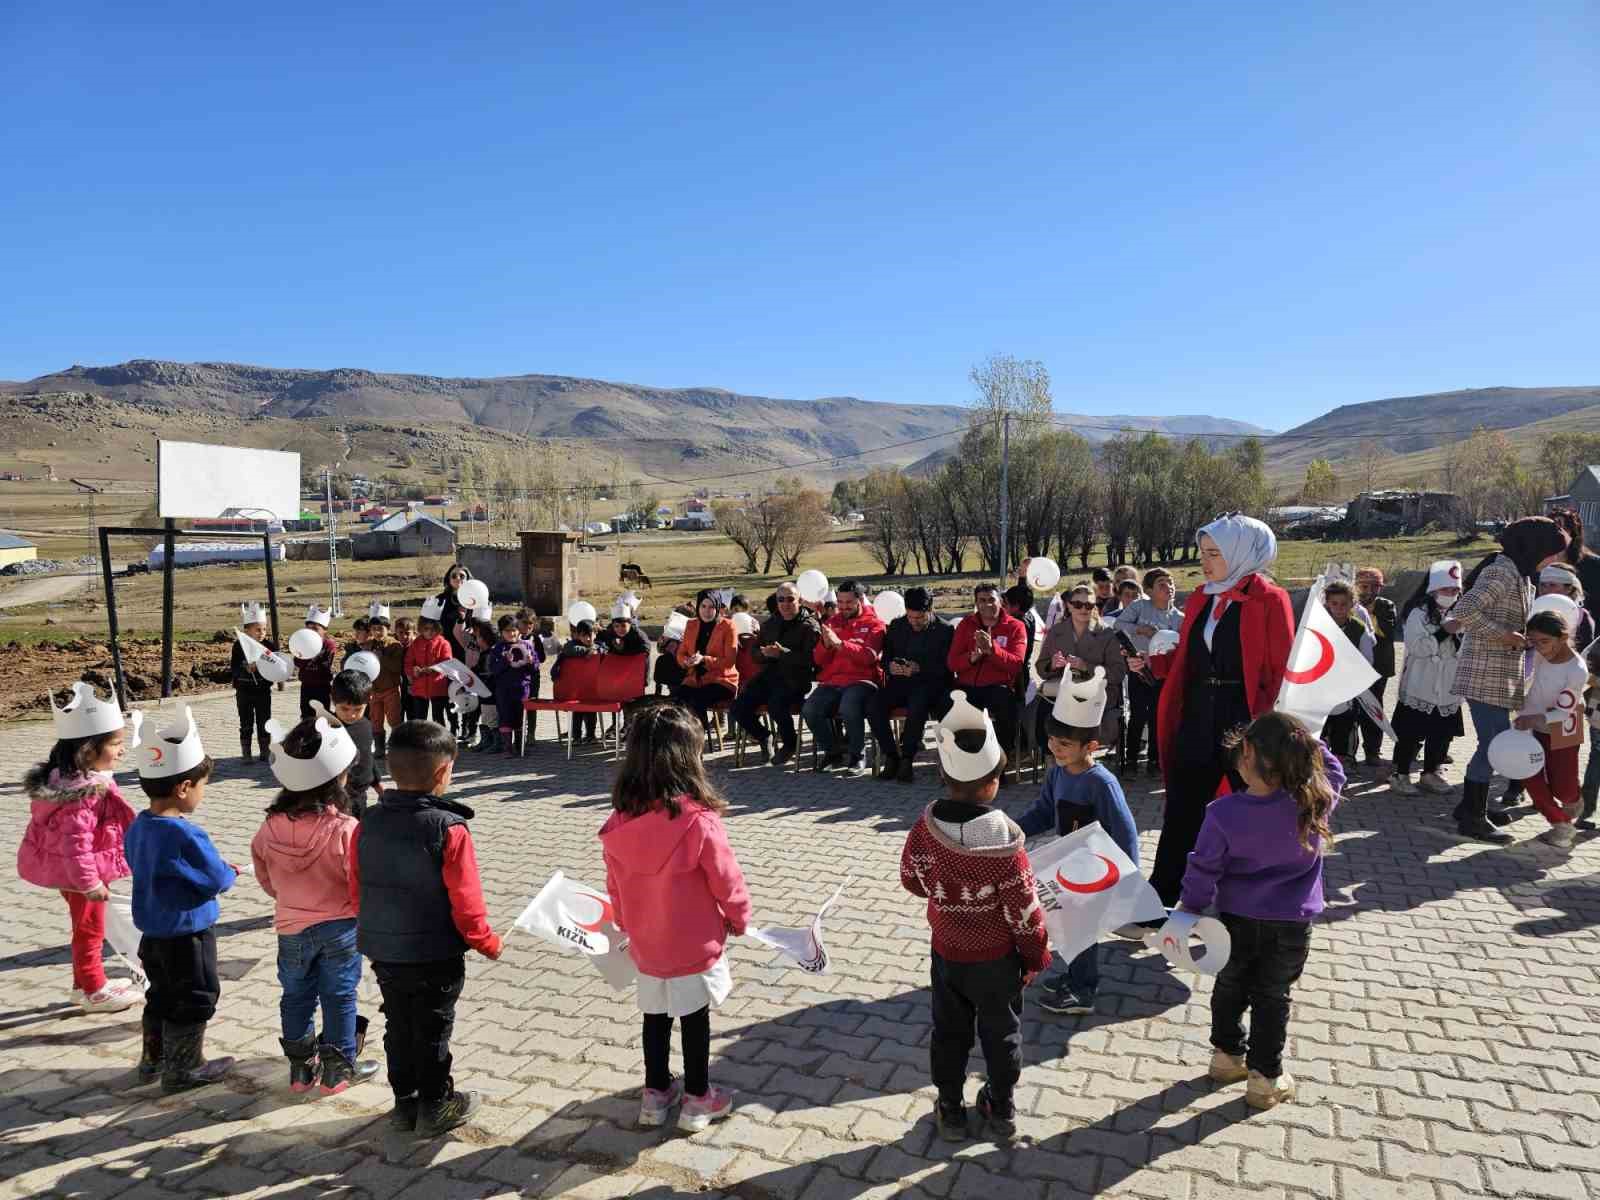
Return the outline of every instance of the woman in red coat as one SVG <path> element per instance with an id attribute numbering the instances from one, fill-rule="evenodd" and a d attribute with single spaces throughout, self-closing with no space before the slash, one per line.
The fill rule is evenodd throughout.
<path id="1" fill-rule="evenodd" d="M 1289 595 L 1262 572 L 1276 558 L 1276 538 L 1264 523 L 1243 515 L 1229 515 L 1206 526 L 1197 535 L 1206 583 L 1188 597 L 1177 649 L 1149 658 L 1153 674 L 1165 680 L 1157 713 L 1158 741 L 1166 791 L 1163 823 L 1151 883 L 1168 908 L 1176 904 L 1185 871 L 1209 803 L 1226 780 L 1234 790 L 1244 788 L 1223 745 L 1223 734 L 1274 708 L 1295 632 Z M 1139 659 L 1129 659 L 1130 670 L 1137 669 Z"/>

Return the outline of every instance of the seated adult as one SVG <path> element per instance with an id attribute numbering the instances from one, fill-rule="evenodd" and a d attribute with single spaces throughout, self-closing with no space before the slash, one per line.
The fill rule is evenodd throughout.
<path id="1" fill-rule="evenodd" d="M 837 611 L 823 623 L 813 656 L 818 669 L 817 685 L 804 704 L 803 715 L 819 753 L 818 771 L 843 768 L 850 778 L 865 774 L 864 754 L 867 704 L 882 682 L 880 659 L 886 626 L 864 599 L 864 588 L 852 579 L 837 587 Z M 845 724 L 846 746 L 836 746 L 832 720 L 837 716 Z"/>
<path id="2" fill-rule="evenodd" d="M 693 710 L 705 728 L 709 729 L 709 710 L 716 705 L 733 699 L 737 689 L 737 636 L 732 623 L 722 612 L 716 591 L 703 588 L 696 596 L 696 617 L 688 622 L 683 639 L 677 650 L 677 663 L 685 671 L 684 679 L 671 690 L 673 698 Z"/>
<path id="3" fill-rule="evenodd" d="M 746 682 L 732 710 L 733 717 L 759 745 L 760 761 L 781 764 L 793 757 L 798 743 L 794 715 L 804 702 L 815 673 L 814 653 L 820 634 L 820 625 L 814 613 L 803 606 L 793 583 L 783 583 L 775 594 L 776 613 L 761 625 L 753 654 L 765 667 L 754 679 Z M 761 724 L 757 710 L 765 705 L 780 739 L 775 753 L 769 747 L 769 733 Z"/>
<path id="4" fill-rule="evenodd" d="M 955 630 L 932 613 L 932 597 L 926 588 L 916 586 L 905 591 L 906 614 L 890 622 L 885 632 L 882 656 L 886 684 L 872 698 L 869 709 L 871 727 L 879 748 L 879 778 L 912 782 L 914 761 L 923 744 L 924 726 L 928 718 L 941 719 L 950 708 L 951 675 L 947 662 Z M 903 708 L 907 712 L 898 745 L 893 735 L 891 712 Z"/>
<path id="5" fill-rule="evenodd" d="M 980 583 L 974 589 L 975 611 L 965 617 L 956 628 L 946 663 L 956 678 L 953 686 L 965 691 L 968 702 L 991 715 L 1003 748 L 1010 754 L 1015 752 L 1018 711 L 1013 685 L 1025 657 L 1027 634 L 1023 623 L 1002 610 L 999 593 L 994 584 Z"/>
<path id="6" fill-rule="evenodd" d="M 1094 594 L 1087 585 L 1081 584 L 1067 592 L 1066 609 L 1068 618 L 1051 627 L 1044 638 L 1037 664 L 1041 694 L 1053 702 L 1068 670 L 1080 679 L 1089 677 L 1098 665 L 1106 669 L 1106 699 L 1098 734 L 1100 745 L 1109 748 L 1119 744 L 1124 680 L 1127 670 L 1113 627 L 1101 618 Z M 1045 745 L 1044 718 L 1048 717 L 1051 705 L 1043 702 L 1039 707 L 1040 722 L 1036 731 L 1037 745 Z"/>

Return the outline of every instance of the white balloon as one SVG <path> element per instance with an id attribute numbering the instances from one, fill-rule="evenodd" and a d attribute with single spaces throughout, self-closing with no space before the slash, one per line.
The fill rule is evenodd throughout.
<path id="1" fill-rule="evenodd" d="M 752 613 L 734 613 L 730 619 L 737 633 L 742 636 L 759 633 L 759 625 Z"/>
<path id="2" fill-rule="evenodd" d="M 321 652 L 323 647 L 323 637 L 315 631 L 308 628 L 303 628 L 294 632 L 289 639 L 289 649 L 295 658 L 303 660 L 315 659 Z"/>
<path id="3" fill-rule="evenodd" d="M 463 687 L 458 683 L 452 683 L 448 691 L 449 701 L 458 715 L 465 716 L 477 711 L 481 703 L 480 699 L 474 692 Z"/>
<path id="4" fill-rule="evenodd" d="M 367 676 L 369 680 L 375 681 L 381 669 L 378 657 L 373 653 L 366 651 L 360 651 L 350 656 L 344 663 L 344 669 L 357 671 Z"/>
<path id="5" fill-rule="evenodd" d="M 1576 632 L 1575 626 L 1579 619 L 1579 606 L 1570 598 L 1557 592 L 1535 598 L 1530 610 L 1530 616 L 1546 611 L 1553 612 L 1560 616 L 1568 626 L 1569 634 Z"/>
<path id="6" fill-rule="evenodd" d="M 829 590 L 829 582 L 825 574 L 818 570 L 813 569 L 802 572 L 796 579 L 795 586 L 801 599 L 809 603 L 822 603 Z"/>
<path id="7" fill-rule="evenodd" d="M 1026 579 L 1030 588 L 1037 592 L 1048 591 L 1056 587 L 1062 577 L 1060 567 L 1050 558 L 1038 557 L 1031 560 L 1028 567 Z"/>
<path id="8" fill-rule="evenodd" d="M 1512 780 L 1524 780 L 1539 772 L 1545 762 L 1545 752 L 1534 734 L 1525 730 L 1508 729 L 1495 736 L 1488 748 L 1488 756 L 1491 767 L 1495 773 Z"/>
<path id="9" fill-rule="evenodd" d="M 1179 632 L 1172 630 L 1158 630 L 1150 639 L 1148 651 L 1149 655 L 1156 656 L 1175 651 L 1179 646 L 1181 639 Z"/>
<path id="10" fill-rule="evenodd" d="M 283 683 L 292 678 L 294 669 L 292 662 L 283 656 L 270 651 L 263 654 L 255 663 L 257 671 L 262 678 L 272 683 Z"/>
<path id="11" fill-rule="evenodd" d="M 892 590 L 886 590 L 879 593 L 873 600 L 873 607 L 878 616 L 886 623 L 904 615 L 906 611 L 906 605 L 901 594 Z"/>
<path id="12" fill-rule="evenodd" d="M 458 588 L 456 596 L 459 606 L 466 610 L 471 610 L 479 607 L 489 602 L 490 597 L 488 585 L 482 580 L 472 579 L 463 582 Z"/>
<path id="13" fill-rule="evenodd" d="M 567 619 L 570 625 L 574 626 L 583 621 L 594 622 L 597 618 L 597 611 L 593 605 L 586 601 L 580 600 L 573 603 L 567 611 Z"/>
<path id="14" fill-rule="evenodd" d="M 663 637 L 669 640 L 676 640 L 681 641 L 686 632 L 688 618 L 684 617 L 681 613 L 673 613 L 665 623 Z"/>

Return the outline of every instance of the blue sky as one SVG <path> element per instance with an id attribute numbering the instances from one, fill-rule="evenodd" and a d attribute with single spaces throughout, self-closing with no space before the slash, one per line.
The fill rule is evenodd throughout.
<path id="1" fill-rule="evenodd" d="M 329 4 L 252 6 L 14 0 L 0 11 L 8 116 L 0 126 L 0 379 L 140 357 L 476 375 L 547 371 L 666 386 L 711 385 L 771 395 L 952 403 L 967 399 L 969 365 L 994 351 L 1042 359 L 1053 372 L 1057 409 L 1093 413 L 1216 413 L 1283 429 L 1341 403 L 1468 386 L 1599 384 L 1600 6 L 1575 2 L 1239 5 L 806 6 L 803 16 L 752 6 Z"/>

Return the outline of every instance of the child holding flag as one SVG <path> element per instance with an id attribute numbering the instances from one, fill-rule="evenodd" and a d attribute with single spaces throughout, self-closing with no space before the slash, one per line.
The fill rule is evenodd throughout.
<path id="1" fill-rule="evenodd" d="M 1047 747 L 1056 764 L 1047 773 L 1039 797 L 1017 822 L 1025 835 L 1032 836 L 1052 830 L 1062 837 L 1097 821 L 1136 866 L 1139 862 L 1138 831 L 1117 777 L 1094 759 L 1107 696 L 1106 670 L 1099 666 L 1087 683 L 1064 678 L 1047 722 Z M 1039 1007 L 1054 1013 L 1075 1014 L 1094 1012 L 1099 979 L 1099 947 L 1092 944 L 1069 962 L 1065 971 L 1046 980 Z"/>
<path id="2" fill-rule="evenodd" d="M 1021 828 L 993 806 L 1007 762 L 989 714 L 975 708 L 959 689 L 952 693 L 950 710 L 938 726 L 938 750 L 947 795 L 926 808 L 908 836 L 901 859 L 901 884 L 911 894 L 927 898 L 927 917 L 932 933 L 932 1075 L 938 1094 L 936 1117 L 942 1138 L 953 1143 L 969 1135 L 964 1089 L 975 1028 L 982 1044 L 988 1078 L 977 1097 L 978 1111 L 1001 1139 L 1015 1135 L 1013 1095 L 1022 1067 L 1021 1028 L 1023 989 L 1049 964 L 1049 943 Z"/>
<path id="3" fill-rule="evenodd" d="M 656 702 L 641 708 L 629 727 L 627 753 L 613 788 L 613 813 L 600 831 L 614 924 L 628 933 L 628 951 L 638 971 L 636 997 L 643 1016 L 645 1080 L 638 1124 L 649 1127 L 665 1125 L 672 1107 L 682 1101 L 678 1127 L 694 1133 L 731 1113 L 734 1093 L 709 1083 L 710 1008 L 726 1000 L 732 982 L 724 951 L 727 934 L 744 935 L 752 909 L 745 881 L 720 819 L 727 804 L 705 776 L 702 756 L 704 735 L 699 718 L 678 704 Z M 668 1071 L 672 1020 L 678 1019 L 683 1039 L 684 1078 L 675 1080 Z"/>
<path id="4" fill-rule="evenodd" d="M 1247 1080 L 1246 1104 L 1265 1110 L 1294 1097 L 1295 1082 L 1282 1066 L 1292 986 L 1301 976 L 1309 952 L 1311 923 L 1323 909 L 1323 846 L 1331 835 L 1328 823 L 1346 778 L 1339 760 L 1294 716 L 1271 711 L 1227 739 L 1245 788 L 1210 803 L 1183 881 L 1180 909 L 1200 915 L 1214 905 L 1231 938 L 1231 952 L 1212 989 L 1212 1079 L 1223 1084 Z M 1248 1009 L 1252 1025 L 1247 1036 L 1242 1019 Z"/>

